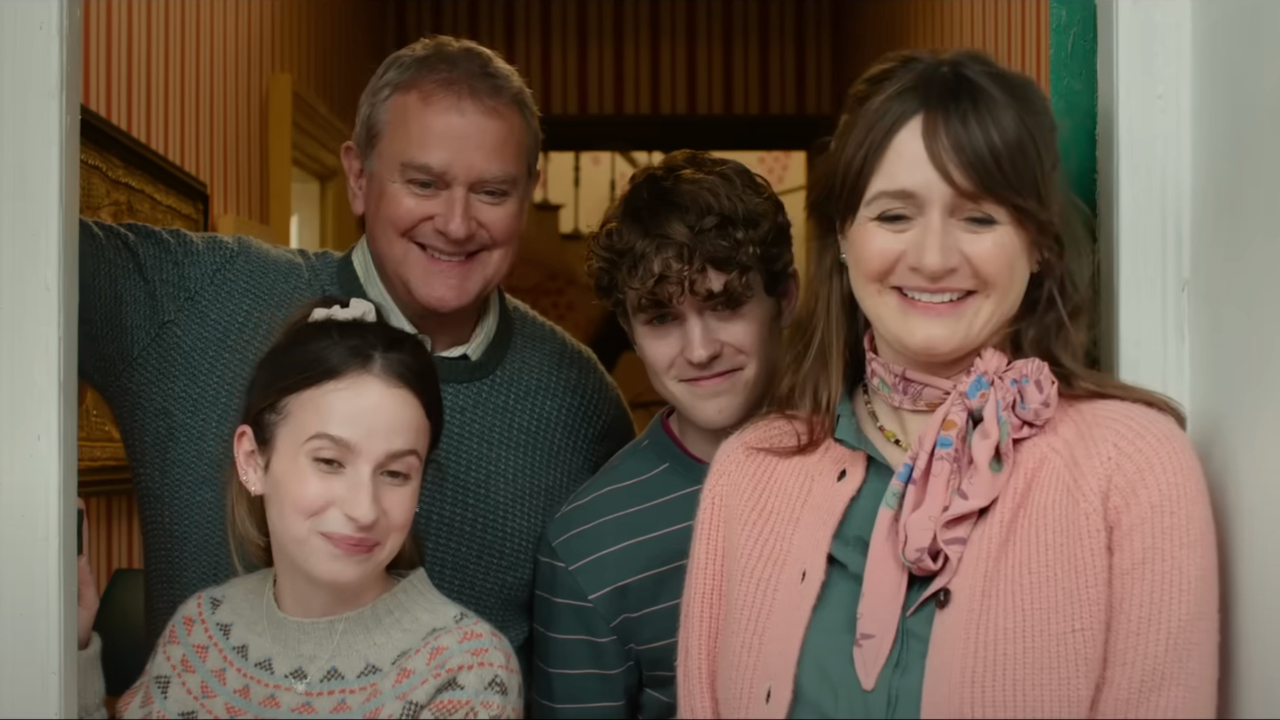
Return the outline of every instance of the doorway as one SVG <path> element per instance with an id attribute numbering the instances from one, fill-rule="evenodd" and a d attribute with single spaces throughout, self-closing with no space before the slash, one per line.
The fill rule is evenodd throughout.
<path id="1" fill-rule="evenodd" d="M 289 244 L 291 248 L 299 248 L 313 250 L 321 250 L 322 224 L 322 185 L 320 180 L 313 175 L 295 165 L 292 169 L 291 202 L 291 211 L 289 229 Z"/>

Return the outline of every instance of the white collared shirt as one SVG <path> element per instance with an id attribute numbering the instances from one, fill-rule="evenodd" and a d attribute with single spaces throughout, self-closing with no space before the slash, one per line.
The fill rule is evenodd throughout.
<path id="1" fill-rule="evenodd" d="M 373 262 L 366 238 L 362 237 L 355 246 L 352 257 L 357 274 L 363 287 L 369 298 L 383 313 L 384 319 L 394 327 L 417 335 L 431 351 L 431 342 L 429 337 L 418 332 L 417 328 L 406 318 L 386 291 Z M 500 312 L 497 290 L 491 292 L 469 341 L 462 345 L 433 354 L 437 356 L 451 358 L 464 357 L 476 361 L 485 351 L 495 336 Z"/>

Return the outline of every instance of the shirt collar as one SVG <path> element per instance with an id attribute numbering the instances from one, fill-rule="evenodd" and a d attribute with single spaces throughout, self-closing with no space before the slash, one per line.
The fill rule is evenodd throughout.
<path id="1" fill-rule="evenodd" d="M 887 465 L 888 464 L 882 454 L 863 430 L 859 423 L 850 396 L 852 392 L 846 392 L 841 394 L 837 407 L 834 430 L 834 439 L 849 448 L 867 453 L 871 458 Z"/>
<path id="2" fill-rule="evenodd" d="M 394 327 L 418 335 L 428 349 L 432 350 L 430 338 L 420 333 L 401 311 L 390 297 L 374 265 L 366 237 L 362 236 L 353 250 L 352 259 L 357 274 L 363 287 L 369 298 L 381 311 L 385 320 Z M 470 339 L 467 343 L 441 352 L 432 352 L 439 357 L 478 359 L 490 345 L 496 333 L 500 311 L 498 292 L 492 291 L 486 303 Z"/>

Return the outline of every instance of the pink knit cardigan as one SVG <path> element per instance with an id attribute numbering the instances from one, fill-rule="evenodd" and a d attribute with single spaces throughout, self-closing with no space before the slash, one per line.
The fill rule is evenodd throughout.
<path id="1" fill-rule="evenodd" d="M 1216 711 L 1219 633 L 1217 554 L 1210 503 L 1201 467 L 1186 435 L 1166 416 L 1136 404 L 1108 401 L 1063 401 L 1043 433 L 1016 445 L 1013 474 L 1003 492 L 978 523 L 934 621 L 921 699 L 923 718 L 1071 717 L 1210 718 Z M 710 469 L 695 526 L 678 643 L 678 713 L 681 718 L 785 718 L 789 708 L 802 641 L 823 580 L 832 536 L 862 477 L 867 456 L 829 440 L 812 454 L 783 458 L 764 451 L 794 443 L 796 428 L 785 420 L 767 420 L 742 431 L 724 444 Z"/>

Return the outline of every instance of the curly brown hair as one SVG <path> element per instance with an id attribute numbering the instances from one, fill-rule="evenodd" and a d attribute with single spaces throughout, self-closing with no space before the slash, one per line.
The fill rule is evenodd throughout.
<path id="1" fill-rule="evenodd" d="M 616 312 L 626 327 L 633 311 L 651 312 L 680 304 L 688 292 L 702 302 L 743 303 L 753 294 L 752 277 L 759 274 L 766 295 L 779 299 L 786 293 L 794 266 L 791 225 L 782 202 L 767 180 L 739 162 L 700 151 L 683 150 L 666 155 L 658 164 L 642 168 L 634 174 L 625 192 L 615 200 L 588 241 L 587 270 L 598 298 Z M 726 275 L 724 286 L 714 293 L 705 278 L 709 269 Z"/>

